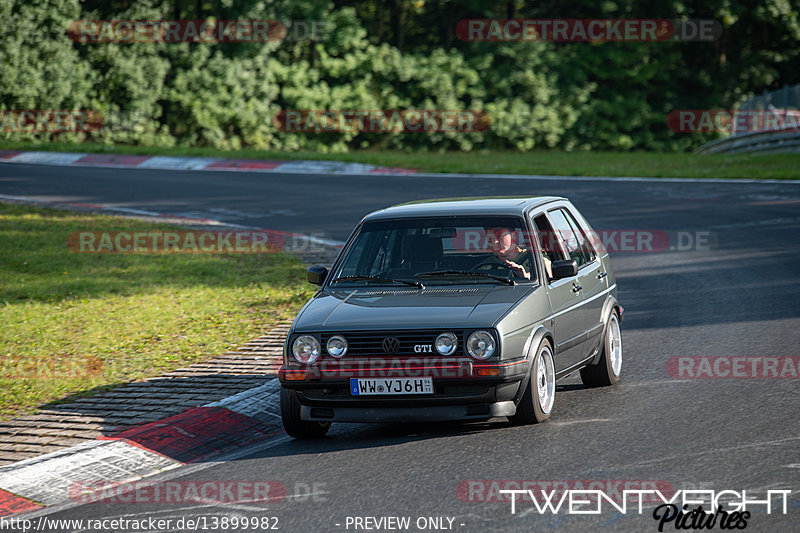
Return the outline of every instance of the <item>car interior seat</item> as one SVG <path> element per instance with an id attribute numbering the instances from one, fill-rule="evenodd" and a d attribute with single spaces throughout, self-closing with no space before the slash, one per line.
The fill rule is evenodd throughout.
<path id="1" fill-rule="evenodd" d="M 431 271 L 441 268 L 443 256 L 443 247 L 441 238 L 434 238 L 427 235 L 406 235 L 403 240 L 402 245 L 403 268 L 408 269 L 417 273 Z"/>

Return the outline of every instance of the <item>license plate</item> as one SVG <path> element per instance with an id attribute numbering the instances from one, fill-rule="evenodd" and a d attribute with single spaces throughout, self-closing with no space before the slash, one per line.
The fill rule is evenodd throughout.
<path id="1" fill-rule="evenodd" d="M 351 394 L 355 396 L 378 395 L 402 395 L 425 394 L 433 394 L 433 385 L 431 377 L 423 377 L 421 378 L 400 378 L 372 379 L 350 378 L 350 385 Z"/>

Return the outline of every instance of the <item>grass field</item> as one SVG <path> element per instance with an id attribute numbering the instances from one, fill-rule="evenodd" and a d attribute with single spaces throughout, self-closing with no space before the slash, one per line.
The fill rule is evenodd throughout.
<path id="1" fill-rule="evenodd" d="M 314 152 L 285 152 L 254 150 L 223 151 L 210 148 L 160 148 L 136 146 L 106 146 L 94 144 L 62 144 L 54 143 L 40 144 L 0 142 L 0 149 L 37 150 L 152 155 L 177 155 L 214 157 L 292 160 L 302 159 L 356 162 L 395 167 L 412 168 L 429 172 L 535 174 L 546 175 L 656 177 L 782 179 L 800 179 L 800 154 L 754 155 L 703 155 L 683 153 L 615 152 L 564 152 L 560 151 L 508 152 L 420 152 L 356 151 L 338 154 L 321 154 Z"/>
<path id="2" fill-rule="evenodd" d="M 94 389 L 153 376 L 220 353 L 258 336 L 279 320 L 290 318 L 312 293 L 300 261 L 282 253 L 240 254 L 95 254 L 70 252 L 67 248 L 67 235 L 77 230 L 146 230 L 176 228 L 138 221 L 91 214 L 0 204 L 0 418 L 31 411 L 43 404 Z"/>

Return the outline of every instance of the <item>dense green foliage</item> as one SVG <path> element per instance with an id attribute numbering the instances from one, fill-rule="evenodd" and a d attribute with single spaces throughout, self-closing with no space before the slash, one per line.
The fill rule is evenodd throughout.
<path id="1" fill-rule="evenodd" d="M 98 109 L 107 119 L 106 128 L 90 133 L 0 133 L 0 139 L 81 140 L 151 146 L 207 146 L 226 149 L 247 147 L 282 150 L 344 151 L 350 148 L 468 150 L 479 148 L 529 150 L 533 148 L 683 150 L 709 140 L 709 135 L 672 133 L 666 126 L 666 114 L 675 109 L 731 108 L 749 94 L 800 82 L 800 29 L 798 0 L 660 0 L 654 3 L 631 0 L 559 2 L 449 0 L 113 0 L 6 0 L 0 3 L 0 16 L 11 23 L 0 44 L 0 109 Z M 459 20 L 471 18 L 625 18 L 714 19 L 722 23 L 722 36 L 714 42 L 582 43 L 532 42 L 465 42 L 454 31 Z M 284 41 L 261 43 L 73 43 L 65 29 L 75 19 L 107 20 L 204 19 L 208 18 L 318 21 L 326 25 L 316 38 L 296 38 L 293 25 Z M 491 117 L 491 128 L 478 132 L 374 133 L 302 133 L 278 131 L 272 119 L 280 109 L 345 110 L 411 109 L 482 110 Z"/>

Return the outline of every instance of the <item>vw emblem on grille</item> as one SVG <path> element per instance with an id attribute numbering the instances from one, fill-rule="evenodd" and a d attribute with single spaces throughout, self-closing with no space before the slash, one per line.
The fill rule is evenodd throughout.
<path id="1" fill-rule="evenodd" d="M 390 354 L 395 353 L 399 350 L 400 346 L 399 340 L 395 337 L 385 337 L 382 343 L 382 347 L 384 352 Z"/>

